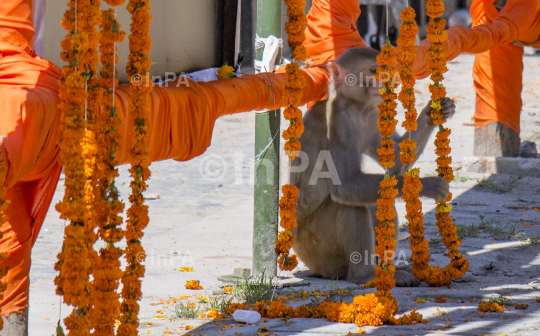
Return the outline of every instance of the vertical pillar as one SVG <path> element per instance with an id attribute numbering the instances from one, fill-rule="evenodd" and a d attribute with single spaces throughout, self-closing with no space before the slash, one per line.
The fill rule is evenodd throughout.
<path id="1" fill-rule="evenodd" d="M 235 62 L 236 56 L 236 36 L 237 30 L 238 10 L 238 6 L 239 0 L 224 0 L 224 13 L 223 36 L 223 44 L 222 48 L 223 52 L 223 58 L 222 63 L 234 67 L 236 66 Z"/>
<path id="2" fill-rule="evenodd" d="M 256 114 L 255 137 L 255 163 L 254 208 L 253 257 L 252 273 L 256 276 L 263 273 L 269 277 L 277 275 L 277 257 L 274 250 L 278 231 L 279 197 L 279 171 L 280 129 L 281 110 Z M 272 35 L 281 39 L 282 31 L 282 23 L 281 16 L 282 0 L 257 0 L 257 33 L 259 37 L 264 38 Z M 262 60 L 262 49 L 258 49 L 256 58 Z M 279 54 L 276 62 L 279 62 Z"/>

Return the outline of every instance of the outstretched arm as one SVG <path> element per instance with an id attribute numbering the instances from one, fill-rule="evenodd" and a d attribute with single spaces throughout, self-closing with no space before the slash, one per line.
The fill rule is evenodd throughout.
<path id="1" fill-rule="evenodd" d="M 490 9 L 488 7 L 493 5 L 493 0 L 490 5 L 486 4 L 485 1 L 474 1 L 471 9 L 474 15 L 487 16 L 487 22 L 472 28 L 464 28 L 460 26 L 455 26 L 448 29 L 448 38 L 444 43 L 444 50 L 447 52 L 446 59 L 451 60 L 463 53 L 473 53 L 475 54 L 485 52 L 497 46 L 510 43 L 519 40 L 526 43 L 533 43 L 538 37 L 538 13 L 540 13 L 540 3 L 537 1 L 525 0 L 513 0 L 507 2 L 499 14 L 493 6 L 488 14 L 483 12 Z M 427 66 L 428 57 L 426 49 L 431 46 L 430 41 L 426 40 L 420 43 L 417 47 L 417 53 L 412 70 L 414 77 L 419 78 L 424 78 L 429 76 L 428 65 Z"/>

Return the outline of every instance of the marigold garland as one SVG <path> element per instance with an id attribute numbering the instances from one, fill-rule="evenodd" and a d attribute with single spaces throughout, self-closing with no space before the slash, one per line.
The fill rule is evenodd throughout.
<path id="1" fill-rule="evenodd" d="M 99 80 L 97 72 L 99 61 L 99 51 L 98 53 L 99 39 L 97 27 L 100 23 L 100 1 L 91 1 L 86 3 L 82 2 L 83 7 L 81 7 L 82 13 L 81 30 L 85 31 L 88 35 L 88 49 L 85 53 L 86 57 L 82 58 L 82 65 L 84 69 L 85 84 L 88 95 L 88 99 L 85 103 L 86 123 L 85 137 L 83 141 L 83 155 L 85 162 L 85 173 L 86 177 L 85 196 L 85 212 L 84 216 L 85 230 L 85 238 L 87 246 L 87 251 L 90 262 L 90 267 L 88 271 L 88 276 L 93 273 L 93 267 L 97 264 L 98 258 L 98 254 L 94 249 L 94 245 L 98 237 L 95 231 L 97 225 L 96 210 L 96 201 L 95 194 L 98 182 L 97 177 L 97 165 L 98 147 L 96 135 L 99 131 L 97 127 L 97 112 L 101 103 L 102 93 L 102 89 L 99 85 Z M 90 303 L 86 309 L 90 325 L 94 322 L 93 317 L 94 302 L 93 295 L 93 289 L 90 298 Z"/>
<path id="2" fill-rule="evenodd" d="M 422 281 L 427 283 L 432 286 L 441 286 L 448 285 L 451 280 L 450 276 L 439 267 L 429 265 L 430 255 L 427 241 L 424 236 L 424 231 L 422 207 L 422 203 L 419 198 L 422 187 L 419 176 L 420 172 L 419 168 L 412 168 L 404 174 L 403 199 L 406 203 L 406 207 L 407 213 L 406 217 L 409 222 L 410 242 L 410 246 L 412 253 L 411 259 L 413 263 L 412 269 L 413 273 Z"/>
<path id="3" fill-rule="evenodd" d="M 97 82 L 97 69 L 98 63 L 96 26 L 99 21 L 99 1 L 80 0 L 68 2 L 68 7 L 61 25 L 69 32 L 61 44 L 63 51 L 60 57 L 70 64 L 63 68 L 60 81 L 59 108 L 61 114 L 60 161 L 64 166 L 66 192 L 62 201 L 56 205 L 62 219 L 69 220 L 69 224 L 65 229 L 64 245 L 54 269 L 61 271 L 55 279 L 58 294 L 62 295 L 65 303 L 74 307 L 72 313 L 64 320 L 70 335 L 89 335 L 91 327 L 90 312 L 91 306 L 90 295 L 92 291 L 89 279 L 92 261 L 95 257 L 93 246 L 96 237 L 93 231 L 95 223 L 91 214 L 94 203 L 92 193 L 95 181 L 92 176 L 95 165 L 95 155 L 96 151 L 93 131 L 86 131 L 87 126 L 93 127 L 94 112 L 98 102 L 99 90 L 94 87 Z M 90 96 L 94 99 L 90 104 L 87 103 Z"/>
<path id="4" fill-rule="evenodd" d="M 282 270 L 292 270 L 297 266 L 298 262 L 296 255 L 290 255 L 289 252 L 294 243 L 294 236 L 292 232 L 297 224 L 295 216 L 299 192 L 297 186 L 287 185 L 282 186 L 282 191 L 283 195 L 279 201 L 280 211 L 279 210 L 280 218 L 280 226 L 284 229 L 279 234 L 276 243 L 275 251 L 278 256 L 279 254 L 278 264 Z"/>
<path id="5" fill-rule="evenodd" d="M 392 258 L 395 251 L 394 225 L 393 220 L 396 214 L 393 208 L 398 191 L 394 187 L 397 183 L 395 177 L 386 173 L 380 184 L 380 197 L 377 201 L 378 207 L 376 216 L 379 223 L 375 230 L 377 245 L 374 252 L 379 258 L 379 263 L 376 268 L 373 283 L 377 289 L 377 298 L 384 308 L 384 313 L 381 318 L 383 322 L 389 321 L 397 311 L 398 303 L 392 295 L 391 290 L 395 285 L 394 276 L 395 268 L 392 264 Z M 381 147 L 377 149 L 381 167 L 390 168 L 394 166 L 394 161 L 396 157 L 394 153 L 394 141 L 390 138 L 395 131 L 397 122 L 394 118 L 397 114 L 396 109 L 397 105 L 396 100 L 397 96 L 394 92 L 394 88 L 398 85 L 392 80 L 395 78 L 397 61 L 395 57 L 396 51 L 387 38 L 385 44 L 376 59 L 379 66 L 377 70 L 378 80 L 385 84 L 379 91 L 384 102 L 378 104 L 379 112 L 379 117 L 377 121 L 380 135 L 382 136 Z"/>
<path id="6" fill-rule="evenodd" d="M 5 183 L 7 178 L 7 161 L 2 158 L 4 153 L 3 148 L 0 144 L 0 228 L 7 222 L 7 218 L 4 212 L 9 207 L 10 201 L 5 198 L 7 191 Z M 6 276 L 8 271 L 8 265 L 0 267 L 0 279 Z M 0 282 L 0 300 L 4 299 L 3 298 L 3 293 L 7 288 L 7 283 Z M 7 259 L 8 255 L 6 254 L 8 253 L 0 252 L 0 263 Z M 3 321 L 0 317 L 0 330 L 4 329 L 3 328 Z M 2 239 L 3 235 L 2 231 L 0 230 L 0 239 Z M 0 314 L 1 312 L 1 306 L 0 308 Z"/>
<path id="7" fill-rule="evenodd" d="M 407 7 L 401 13 L 401 20 L 403 21 L 400 28 L 400 36 L 397 41 L 398 45 L 398 58 L 401 64 L 399 70 L 402 86 L 401 90 L 398 97 L 405 110 L 405 119 L 401 125 L 409 132 L 417 130 L 417 112 L 415 106 L 415 97 L 414 90 L 415 80 L 412 74 L 412 67 L 416 54 L 416 48 L 415 46 L 418 29 L 415 19 L 416 14 L 413 8 Z M 416 158 L 414 151 L 416 147 L 415 141 L 409 138 L 400 143 L 400 147 L 401 151 L 400 160 L 403 164 L 411 164 L 415 162 Z"/>
<path id="8" fill-rule="evenodd" d="M 117 335 L 122 336 L 138 336 L 139 319 L 138 321 L 139 306 L 138 302 L 141 298 L 141 279 L 144 275 L 145 269 L 141 263 L 145 258 L 144 250 L 140 241 L 143 236 L 143 231 L 149 223 L 148 206 L 144 205 L 144 198 L 143 193 L 147 188 L 146 182 L 150 176 L 149 167 L 151 163 L 148 153 L 148 149 L 145 142 L 147 138 L 150 108 L 150 96 L 151 86 L 145 84 L 149 82 L 151 62 L 149 55 L 151 48 L 152 41 L 149 35 L 150 31 L 151 12 L 150 0 L 130 0 L 127 7 L 132 16 L 130 41 L 129 45 L 130 51 L 127 69 L 128 76 L 139 76 L 142 80 L 140 85 L 130 85 L 131 100 L 129 108 L 133 119 L 135 137 L 130 152 L 130 158 L 131 168 L 129 169 L 132 179 L 131 185 L 132 193 L 129 198 L 131 205 L 127 212 L 128 218 L 126 232 L 127 245 L 125 255 L 128 264 L 122 278 L 123 285 L 120 324 Z"/>
<path id="9" fill-rule="evenodd" d="M 419 198 L 422 186 L 419 176 L 420 170 L 416 168 L 411 168 L 404 175 L 404 182 L 402 191 L 407 213 L 406 217 L 409 222 L 410 239 L 410 247 L 412 252 L 413 272 L 419 279 L 432 285 L 448 280 L 441 268 L 429 266 L 430 255 L 427 241 L 424 237 L 422 203 Z M 416 14 L 410 6 L 401 12 L 402 24 L 400 28 L 400 36 L 398 40 L 398 57 L 401 65 L 399 70 L 402 82 L 402 86 L 399 98 L 405 110 L 405 121 L 401 124 L 409 133 L 417 129 L 417 114 L 415 103 L 414 86 L 416 81 L 412 75 L 412 66 L 416 53 L 415 45 L 418 29 L 415 19 Z M 414 164 L 417 155 L 413 152 L 416 148 L 416 142 L 410 138 L 400 142 L 401 153 L 400 160 L 402 164 Z"/>
<path id="10" fill-rule="evenodd" d="M 431 18 L 428 27 L 428 40 L 431 41 L 431 48 L 427 49 L 428 55 L 428 66 L 431 78 L 434 83 L 430 85 L 430 89 L 432 101 L 431 106 L 431 116 L 435 125 L 439 125 L 436 142 L 435 140 L 439 176 L 444 177 L 449 184 L 454 178 L 453 171 L 450 165 L 452 161 L 450 154 L 451 149 L 449 145 L 449 140 L 450 130 L 442 126 L 446 121 L 443 114 L 441 104 L 443 99 L 446 95 L 445 87 L 441 83 L 444 78 L 443 74 L 448 70 L 446 66 L 446 53 L 443 48 L 443 43 L 447 38 L 447 33 L 444 29 L 446 21 L 440 17 L 444 11 L 444 5 L 442 0 L 427 0 L 426 5 L 426 9 L 427 15 Z M 449 252 L 447 254 L 451 261 L 451 263 L 445 267 L 445 274 L 446 282 L 450 282 L 449 278 L 461 278 L 465 272 L 469 269 L 469 262 L 459 253 L 458 248 L 461 243 L 456 232 L 457 230 L 450 215 L 452 194 L 450 193 L 445 201 L 438 204 L 436 208 L 437 213 L 436 215 L 439 232 Z"/>
<path id="11" fill-rule="evenodd" d="M 379 91 L 384 102 L 378 104 L 379 114 L 377 121 L 380 135 L 384 138 L 381 141 L 381 147 L 377 149 L 379 156 L 381 166 L 385 168 L 390 168 L 394 166 L 394 161 L 396 157 L 394 153 L 394 141 L 390 138 L 396 130 L 397 120 L 395 119 L 397 105 L 396 100 L 397 96 L 394 92 L 394 88 L 398 85 L 393 80 L 397 71 L 396 67 L 397 63 L 397 59 L 395 58 L 396 50 L 387 40 L 380 53 L 377 57 L 377 62 L 379 66 L 377 70 L 379 81 L 384 82 L 384 86 Z"/>
<path id="12" fill-rule="evenodd" d="M 116 63 L 118 61 L 116 44 L 124 40 L 125 35 L 116 19 L 115 9 L 101 10 L 100 35 L 100 46 L 102 67 L 100 73 L 100 85 L 103 89 L 103 101 L 102 110 L 97 119 L 98 158 L 98 167 L 96 174 L 98 185 L 95 191 L 96 207 L 96 215 L 99 227 L 98 232 L 99 236 L 107 245 L 100 250 L 99 257 L 94 267 L 93 276 L 94 291 L 92 297 L 94 307 L 92 314 L 96 335 L 110 335 L 114 333 L 115 327 L 115 322 L 119 317 L 120 302 L 117 291 L 122 274 L 120 258 L 123 254 L 122 250 L 114 245 L 124 238 L 124 233 L 120 226 L 123 221 L 121 214 L 124 209 L 124 205 L 119 199 L 119 193 L 115 184 L 115 179 L 118 175 L 116 154 L 119 149 L 119 140 L 120 136 L 117 130 L 121 122 L 114 105 L 114 90 L 118 85 Z"/>
<path id="13" fill-rule="evenodd" d="M 304 29 L 307 23 L 304 10 L 306 4 L 304 0 L 284 0 L 288 8 L 287 12 L 289 20 L 285 25 L 285 29 L 289 35 L 288 41 L 289 45 L 293 51 L 293 57 L 294 61 L 286 65 L 286 76 L 284 90 L 282 98 L 285 106 L 284 115 L 285 119 L 289 120 L 289 127 L 283 132 L 282 136 L 286 141 L 284 148 L 287 155 L 293 160 L 297 157 L 301 148 L 301 144 L 298 140 L 304 132 L 304 126 L 302 120 L 302 113 L 299 108 L 306 82 L 300 71 L 300 67 L 297 62 L 305 60 L 306 56 L 306 50 L 303 44 L 305 37 Z M 279 255 L 278 264 L 280 269 L 288 271 L 292 270 L 298 265 L 298 260 L 296 255 L 290 255 L 289 249 L 294 245 L 294 237 L 292 232 L 297 225 L 295 217 L 298 193 L 298 188 L 291 185 L 285 185 L 282 187 L 283 195 L 280 201 L 280 216 L 281 218 L 280 225 L 285 229 L 277 236 L 275 252 Z"/>

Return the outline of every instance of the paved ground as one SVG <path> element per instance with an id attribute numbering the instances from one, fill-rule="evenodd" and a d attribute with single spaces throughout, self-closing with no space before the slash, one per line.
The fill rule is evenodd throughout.
<path id="1" fill-rule="evenodd" d="M 164 302 L 185 295 L 209 295 L 221 285 L 217 276 L 231 273 L 237 267 L 251 268 L 253 205 L 251 181 L 254 140 L 254 113 L 223 117 L 217 122 L 212 145 L 203 156 L 184 163 L 169 161 L 153 164 L 149 194 L 160 194 L 159 199 L 149 200 L 151 223 L 142 242 L 147 254 L 147 271 L 144 280 L 140 333 L 161 335 L 168 329 L 176 334 L 185 332 L 184 326 L 193 326 L 192 335 L 254 335 L 263 324 L 276 335 L 342 335 L 359 330 L 353 324 L 339 324 L 317 319 L 268 320 L 251 326 L 237 326 L 230 320 L 219 321 L 174 319 L 174 305 Z M 540 178 L 504 175 L 483 176 L 460 170 L 463 157 L 472 156 L 474 95 L 471 76 L 473 56 L 465 55 L 450 64 L 446 83 L 450 97 L 456 97 L 459 111 L 449 124 L 453 131 L 451 138 L 457 179 L 450 184 L 455 197 L 453 214 L 455 221 L 466 233 L 461 250 L 471 262 L 471 269 L 461 282 L 453 282 L 449 288 L 396 288 L 393 292 L 400 304 L 399 314 L 418 309 L 430 323 L 413 326 L 366 328 L 369 335 L 415 335 L 434 334 L 457 335 L 540 335 L 540 292 L 529 283 L 539 279 L 540 261 L 540 244 L 527 243 L 526 238 L 540 236 L 540 212 L 533 209 L 540 206 Z M 53 267 L 62 242 L 63 223 L 55 210 L 51 208 L 33 252 L 31 279 L 30 336 L 51 336 L 60 315 L 65 316 L 70 312 L 64 304 L 60 312 L 59 297 L 55 295 L 53 281 L 55 274 Z M 525 58 L 522 128 L 522 139 L 535 141 L 540 149 L 540 119 L 539 98 L 540 58 Z M 426 234 L 434 264 L 446 265 L 445 248 L 439 241 L 434 219 L 434 203 L 426 199 L 423 204 L 426 215 Z M 476 310 L 479 299 L 501 294 L 517 303 L 528 303 L 528 309 L 482 314 Z M 323 292 L 336 287 L 344 288 L 351 285 L 344 281 L 333 282 L 312 277 L 307 268 L 301 264 L 295 274 L 283 273 L 284 277 L 300 277 L 311 283 L 303 290 Z M 418 162 L 424 175 L 434 173 L 434 147 L 432 141 Z M 185 281 L 198 278 L 204 287 L 203 291 L 189 291 L 184 288 Z M 424 105 L 428 99 L 427 80 L 418 84 L 419 104 Z M 124 199 L 128 196 L 126 167 L 122 167 L 119 185 Z M 409 256 L 408 241 L 401 241 L 397 247 Z M 404 203 L 398 201 L 398 212 L 402 223 L 405 214 Z M 351 286 L 356 294 L 374 292 L 359 286 Z M 53 204 L 59 200 L 63 192 L 63 186 L 59 184 Z M 181 266 L 194 267 L 194 273 L 178 272 Z M 286 296 L 289 290 L 278 290 L 279 295 Z M 446 303 L 433 302 L 441 297 L 446 298 Z M 426 303 L 417 303 L 413 298 L 425 299 Z M 372 164 L 367 164 L 369 169 L 377 170 Z M 353 296 L 346 296 L 345 301 L 351 301 Z M 302 302 L 289 302 L 294 306 Z"/>

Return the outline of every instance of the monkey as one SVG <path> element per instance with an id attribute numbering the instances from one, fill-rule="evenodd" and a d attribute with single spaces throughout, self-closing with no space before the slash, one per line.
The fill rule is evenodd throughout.
<path id="1" fill-rule="evenodd" d="M 298 256 L 314 274 L 329 279 L 339 279 L 357 283 L 365 283 L 372 280 L 377 263 L 374 253 L 376 243 L 374 227 L 379 224 L 375 217 L 380 182 L 384 178 L 384 174 L 367 174 L 362 171 L 362 156 L 367 155 L 379 162 L 377 151 L 381 138 L 377 126 L 378 110 L 377 105 L 383 101 L 377 85 L 373 81 L 378 66 L 375 59 L 379 52 L 369 48 L 353 48 L 345 52 L 334 62 L 328 65 L 332 78 L 329 99 L 315 103 L 303 117 L 304 133 L 300 139 L 302 151 L 299 159 L 290 161 L 290 183 L 299 189 L 298 205 L 296 214 L 297 226 L 294 231 L 295 241 L 293 247 Z M 409 135 L 418 144 L 414 152 L 419 156 L 422 152 L 435 127 L 430 115 L 430 102 L 418 116 L 418 129 Z M 443 177 L 425 177 L 421 179 L 423 186 L 420 196 L 428 197 L 442 202 L 449 194 L 449 185 Z M 399 158 L 399 143 L 409 137 L 408 133 L 402 136 L 394 133 L 396 159 L 394 167 L 387 169 L 390 176 L 395 175 L 398 182 L 399 198 L 403 184 L 403 175 L 412 164 L 401 164 Z M 397 268 L 395 274 L 396 286 L 416 286 L 420 281 L 413 275 L 410 268 Z M 450 99 L 444 98 L 441 104 L 444 116 L 449 119 L 455 112 L 455 103 Z M 352 86 L 348 74 L 360 75 L 362 81 Z M 396 240 L 399 233 L 399 224 L 396 217 L 395 222 Z"/>

